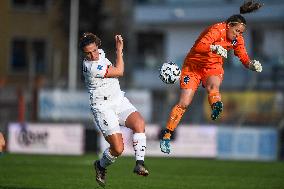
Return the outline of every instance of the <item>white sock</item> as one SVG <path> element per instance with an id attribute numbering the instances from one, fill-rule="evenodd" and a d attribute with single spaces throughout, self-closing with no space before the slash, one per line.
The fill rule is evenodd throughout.
<path id="1" fill-rule="evenodd" d="M 136 161 L 139 160 L 145 161 L 144 160 L 144 159 L 146 148 L 146 137 L 145 133 L 134 133 L 133 136 L 133 149 L 134 147 Z"/>
<path id="2" fill-rule="evenodd" d="M 109 148 L 107 148 L 104 152 L 102 158 L 100 160 L 100 166 L 104 168 L 105 168 L 114 163 L 117 158 L 117 157 L 114 156 L 110 154 Z"/>

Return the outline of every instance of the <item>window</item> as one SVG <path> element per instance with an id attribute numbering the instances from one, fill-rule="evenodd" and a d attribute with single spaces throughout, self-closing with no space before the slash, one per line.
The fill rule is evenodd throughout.
<path id="1" fill-rule="evenodd" d="M 143 68 L 150 69 L 156 68 L 160 64 L 164 54 L 163 50 L 164 36 L 162 33 L 156 33 L 152 32 L 150 33 L 139 33 L 138 36 L 138 61 L 138 65 L 143 65 Z"/>
<path id="2" fill-rule="evenodd" d="M 46 68 L 47 64 L 46 47 L 46 41 L 44 40 L 36 40 L 18 39 L 14 39 L 12 42 L 11 54 L 10 63 L 11 72 L 14 73 L 27 73 L 31 71 L 36 74 L 45 74 L 47 70 Z"/>
<path id="3" fill-rule="evenodd" d="M 47 2 L 50 0 L 12 0 L 12 3 L 13 7 L 18 9 L 25 10 L 38 10 L 42 11 L 46 9 L 47 7 Z"/>
<path id="4" fill-rule="evenodd" d="M 13 5 L 20 7 L 23 7 L 27 5 L 28 1 L 29 0 L 13 0 L 12 3 L 13 1 Z"/>
<path id="5" fill-rule="evenodd" d="M 16 71 L 17 72 L 21 71 L 19 72 L 27 71 L 28 67 L 27 52 L 27 42 L 24 40 L 14 40 L 12 43 L 12 51 L 11 64 L 12 70 Z"/>
<path id="6" fill-rule="evenodd" d="M 43 74 L 45 72 L 46 60 L 45 54 L 46 50 L 46 46 L 44 41 L 39 41 L 41 40 L 32 42 L 32 53 L 34 58 L 35 68 L 35 72 L 39 74 Z"/>

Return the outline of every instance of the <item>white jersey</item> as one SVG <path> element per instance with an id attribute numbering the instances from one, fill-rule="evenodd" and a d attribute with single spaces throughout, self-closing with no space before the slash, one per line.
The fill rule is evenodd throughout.
<path id="1" fill-rule="evenodd" d="M 103 100 L 106 98 L 111 100 L 112 99 L 116 99 L 122 97 L 123 97 L 124 93 L 125 92 L 121 91 L 119 82 L 117 78 L 107 78 L 105 77 L 108 71 L 108 67 L 112 65 L 110 61 L 105 57 L 105 52 L 101 49 L 99 49 L 99 60 L 97 61 L 92 61 L 84 60 L 83 63 L 83 73 L 85 80 L 85 85 L 87 88 L 90 95 L 91 104 L 94 101 Z"/>

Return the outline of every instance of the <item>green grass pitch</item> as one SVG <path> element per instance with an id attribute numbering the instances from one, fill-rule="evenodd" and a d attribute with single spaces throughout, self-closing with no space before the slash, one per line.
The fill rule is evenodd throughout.
<path id="1" fill-rule="evenodd" d="M 107 186 L 104 188 L 123 189 L 243 189 L 284 189 L 284 162 L 264 162 L 242 161 L 226 161 L 207 159 L 177 158 L 172 157 L 164 158 L 147 158 L 146 163 L 150 171 L 150 176 L 144 177 L 134 175 L 132 171 L 134 167 L 134 158 L 130 157 L 120 157 L 115 164 L 108 169 L 107 178 Z M 97 157 L 93 154 L 89 154 L 81 156 L 23 155 L 15 154 L 6 154 L 0 157 L 0 188 L 11 189 L 91 189 L 100 188 L 95 181 L 95 175 L 93 171 L 92 162 Z"/>

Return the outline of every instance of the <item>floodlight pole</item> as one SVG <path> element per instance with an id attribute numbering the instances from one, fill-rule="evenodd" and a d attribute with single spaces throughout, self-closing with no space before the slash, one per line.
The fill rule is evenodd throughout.
<path id="1" fill-rule="evenodd" d="M 78 30 L 79 10 L 79 0 L 71 0 L 70 5 L 70 18 L 69 37 L 69 57 L 68 82 L 68 86 L 69 90 L 74 90 L 76 89 L 77 77 L 77 53 Z"/>

